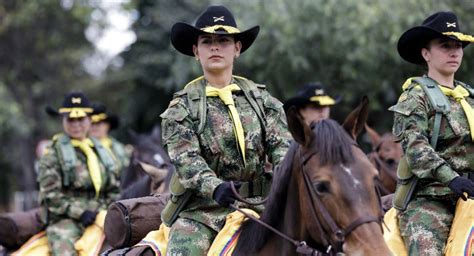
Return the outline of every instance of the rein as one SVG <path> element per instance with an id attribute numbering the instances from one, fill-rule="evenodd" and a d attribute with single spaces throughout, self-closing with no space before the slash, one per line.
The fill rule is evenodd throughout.
<path id="1" fill-rule="evenodd" d="M 243 211 L 239 208 L 232 204 L 231 203 L 230 207 L 235 210 L 238 211 L 248 218 L 258 223 L 266 228 L 270 230 L 282 238 L 288 241 L 297 247 L 296 252 L 300 253 L 305 255 L 320 256 L 328 255 L 328 252 L 324 253 L 313 248 L 307 245 L 308 244 L 304 241 L 298 241 L 290 237 L 279 231 L 273 227 L 257 218 Z"/>

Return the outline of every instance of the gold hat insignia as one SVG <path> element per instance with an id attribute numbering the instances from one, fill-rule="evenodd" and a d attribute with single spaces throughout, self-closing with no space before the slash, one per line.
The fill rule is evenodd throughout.
<path id="1" fill-rule="evenodd" d="M 74 96 L 71 100 L 73 104 L 81 104 L 81 98 L 74 98 Z"/>

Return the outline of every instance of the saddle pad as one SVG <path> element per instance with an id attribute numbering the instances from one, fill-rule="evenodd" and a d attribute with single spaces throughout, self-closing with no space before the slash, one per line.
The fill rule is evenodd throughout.
<path id="1" fill-rule="evenodd" d="M 457 203 L 454 217 L 450 233 L 448 237 L 445 252 L 445 256 L 470 256 L 474 255 L 474 200 L 470 199 L 466 201 L 459 199 Z M 407 256 L 408 254 L 402 237 L 399 230 L 397 215 L 397 209 L 392 208 L 384 215 L 384 220 L 386 227 L 384 225 L 384 238 L 393 255 L 400 256 Z"/>
<path id="2" fill-rule="evenodd" d="M 104 223 L 106 212 L 104 211 L 100 211 L 97 216 L 94 224 L 86 228 L 83 234 L 79 240 L 75 243 L 75 247 L 77 251 L 79 256 L 87 256 L 98 255 L 103 242 L 105 238 L 103 230 Z M 17 256 L 26 256 L 30 255 L 41 256 L 50 256 L 47 237 L 45 230 L 32 237 L 16 251 L 11 254 Z"/>
<path id="3" fill-rule="evenodd" d="M 236 211 L 226 216 L 226 222 L 222 230 L 217 235 L 212 244 L 208 253 L 208 256 L 231 255 L 237 242 L 241 225 L 247 218 L 241 213 Z M 150 231 L 144 239 L 134 246 L 149 246 L 154 251 L 156 256 L 166 255 L 167 245 L 169 236 L 170 228 L 163 224 L 161 224 L 160 229 L 156 231 Z M 241 209 L 251 215 L 259 218 L 258 214 L 252 210 L 248 209 Z"/>
<path id="4" fill-rule="evenodd" d="M 456 207 L 455 214 L 448 239 L 445 251 L 445 255 L 455 255 L 470 256 L 474 255 L 474 199 L 469 199 L 465 201 L 459 198 Z"/>
<path id="5" fill-rule="evenodd" d="M 226 222 L 223 229 L 218 233 L 212 244 L 208 253 L 208 256 L 232 255 L 234 249 L 238 238 L 240 234 L 240 227 L 248 218 L 241 213 L 236 211 L 226 216 Z M 254 211 L 249 209 L 241 209 L 247 213 L 257 218 L 261 217 Z"/>

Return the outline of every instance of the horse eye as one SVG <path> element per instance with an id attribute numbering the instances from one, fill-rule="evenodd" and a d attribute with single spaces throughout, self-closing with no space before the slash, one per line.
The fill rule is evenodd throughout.
<path id="1" fill-rule="evenodd" d="M 327 182 L 316 182 L 314 185 L 314 187 L 317 193 L 320 194 L 329 193 L 330 191 L 329 183 Z"/>

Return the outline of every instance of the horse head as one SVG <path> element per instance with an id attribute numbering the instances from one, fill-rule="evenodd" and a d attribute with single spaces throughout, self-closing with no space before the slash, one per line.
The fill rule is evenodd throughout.
<path id="1" fill-rule="evenodd" d="M 381 223 L 380 222 L 383 214 L 378 193 L 375 188 L 375 181 L 378 173 L 365 154 L 354 141 L 362 130 L 367 119 L 368 101 L 365 97 L 360 104 L 346 119 L 342 127 L 333 120 L 324 120 L 308 126 L 295 109 L 289 111 L 287 116 L 290 131 L 298 145 L 293 159 L 292 170 L 292 177 L 297 185 L 298 191 L 293 192 L 298 194 L 302 230 L 305 234 L 307 241 L 317 247 L 322 247 L 334 253 L 343 252 L 349 255 L 389 255 L 389 251 L 383 239 Z"/>
<path id="2" fill-rule="evenodd" d="M 370 139 L 372 147 L 372 152 L 368 155 L 370 160 L 374 165 L 379 172 L 380 183 L 379 186 L 381 188 L 382 194 L 389 194 L 394 192 L 395 190 L 397 178 L 396 173 L 398 165 L 400 159 L 403 155 L 403 151 L 400 143 L 397 142 L 395 136 L 390 133 L 385 133 L 381 136 L 373 129 L 366 124 L 365 128 Z"/>
<path id="3" fill-rule="evenodd" d="M 144 190 L 140 192 L 132 193 L 134 196 L 143 196 L 155 192 L 161 192 L 168 189 L 161 186 L 162 182 L 169 180 L 173 166 L 167 153 L 161 145 L 161 136 L 160 129 L 157 125 L 150 134 L 138 134 L 133 131 L 129 132 L 133 142 L 134 147 L 130 161 L 130 165 L 125 171 L 122 176 L 121 183 L 121 187 L 123 191 L 131 192 L 129 187 L 130 187 L 134 184 L 141 184 L 141 188 L 135 187 L 131 190 Z M 143 188 L 143 184 L 146 184 L 145 188 Z"/>

